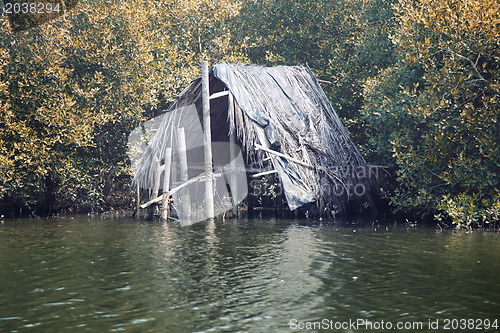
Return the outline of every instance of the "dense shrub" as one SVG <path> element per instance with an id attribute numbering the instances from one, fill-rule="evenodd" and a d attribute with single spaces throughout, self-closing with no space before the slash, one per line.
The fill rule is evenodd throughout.
<path id="1" fill-rule="evenodd" d="M 459 226 L 485 225 L 498 220 L 500 194 L 498 188 L 499 158 L 498 141 L 500 98 L 500 18 L 498 14 L 500 7 L 499 1 L 425 0 L 417 2 L 406 0 L 401 0 L 396 9 L 397 28 L 392 37 L 397 53 L 397 64 L 383 71 L 377 76 L 367 81 L 365 87 L 365 105 L 362 112 L 370 126 L 371 145 L 377 159 L 396 168 L 398 184 L 391 194 L 392 202 L 398 209 L 418 208 L 423 211 L 441 211 Z"/>
<path id="2" fill-rule="evenodd" d="M 1 205 L 3 215 L 13 214 L 13 208 L 22 209 L 32 215 L 47 215 L 65 209 L 94 210 L 105 206 L 113 180 L 131 172 L 126 153 L 128 134 L 143 120 L 152 116 L 161 96 L 169 96 L 163 100 L 163 107 L 188 83 L 199 73 L 198 67 L 201 57 L 215 61 L 242 59 L 233 56 L 227 41 L 225 22 L 238 11 L 229 0 L 222 9 L 205 1 L 153 2 L 104 0 L 80 2 L 74 10 L 58 20 L 20 32 L 12 32 L 5 16 L 0 19 L 0 200 L 7 204 Z"/>

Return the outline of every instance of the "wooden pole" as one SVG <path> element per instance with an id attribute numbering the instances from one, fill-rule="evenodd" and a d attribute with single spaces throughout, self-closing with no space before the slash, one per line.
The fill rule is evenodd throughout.
<path id="1" fill-rule="evenodd" d="M 137 192 L 137 199 L 136 212 L 136 216 L 137 220 L 139 218 L 140 210 L 140 189 L 138 181 L 137 184 L 136 188 Z"/>
<path id="2" fill-rule="evenodd" d="M 187 156 L 187 152 L 184 128 L 178 128 L 178 146 L 180 169 L 180 176 L 182 182 L 188 182 L 188 171 Z M 186 191 L 183 197 L 182 207 L 184 214 L 184 219 L 190 220 L 191 205 L 189 193 L 190 192 Z"/>
<path id="3" fill-rule="evenodd" d="M 238 217 L 238 191 L 236 169 L 237 169 L 236 160 L 238 153 L 236 142 L 236 134 L 235 136 L 236 127 L 234 124 L 230 124 L 230 129 L 233 125 L 233 130 L 230 134 L 230 168 L 231 172 L 230 177 L 230 185 L 232 205 L 232 212 L 234 217 Z M 228 95 L 228 112 L 231 113 L 235 111 L 233 111 L 234 105 L 234 97 L 230 92 Z"/>
<path id="4" fill-rule="evenodd" d="M 163 198 L 161 215 L 162 219 L 166 221 L 168 218 L 169 200 L 170 177 L 171 171 L 172 151 L 171 147 L 166 149 L 165 164 L 164 171 L 163 194 Z"/>
<path id="5" fill-rule="evenodd" d="M 202 83 L 202 99 L 203 119 L 204 141 L 205 165 L 205 172 L 208 177 L 208 179 L 205 184 L 206 198 L 206 218 L 210 219 L 214 218 L 215 212 L 214 214 L 213 181 L 212 150 L 211 143 L 211 130 L 210 111 L 209 88 L 209 81 L 208 62 L 203 60 L 201 65 Z"/>
<path id="6" fill-rule="evenodd" d="M 156 164 L 156 168 L 154 178 L 155 181 L 153 191 L 151 194 L 150 200 L 151 199 L 156 198 L 158 195 L 160 185 L 161 171 L 160 160 L 156 157 L 155 156 Z"/>

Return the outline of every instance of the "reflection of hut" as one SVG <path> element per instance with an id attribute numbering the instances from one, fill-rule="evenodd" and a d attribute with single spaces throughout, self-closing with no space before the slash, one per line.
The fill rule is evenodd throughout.
<path id="1" fill-rule="evenodd" d="M 212 149 L 214 153 L 214 170 L 224 170 L 236 156 L 230 144 L 231 140 L 241 149 L 245 177 L 274 175 L 278 179 L 290 210 L 306 206 L 310 214 L 324 217 L 332 212 L 345 213 L 349 205 L 373 209 L 372 196 L 377 187 L 373 171 L 367 164 L 355 146 L 310 69 L 303 67 L 289 67 L 281 66 L 270 68 L 237 64 L 223 63 L 209 67 L 209 85 Z M 139 188 L 150 189 L 155 187 L 153 183 L 163 183 L 156 175 L 159 165 L 167 160 L 165 153 L 169 147 L 175 152 L 179 147 L 178 128 L 184 128 L 187 149 L 188 175 L 182 176 L 179 170 L 178 156 L 170 158 L 172 181 L 171 189 L 196 177 L 205 181 L 203 171 L 202 94 L 202 78 L 197 78 L 180 95 L 178 99 L 163 116 L 162 122 L 143 155 L 135 175 L 134 182 Z M 247 182 L 231 183 L 228 177 L 219 176 L 215 181 L 228 182 L 229 186 L 222 186 L 229 194 L 236 193 L 234 187 L 247 187 Z M 188 186 L 199 186 L 194 181 Z"/>

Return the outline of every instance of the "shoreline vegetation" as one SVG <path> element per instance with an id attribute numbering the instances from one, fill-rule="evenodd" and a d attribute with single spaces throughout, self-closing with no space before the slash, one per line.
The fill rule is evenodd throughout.
<path id="1" fill-rule="evenodd" d="M 85 213 L 93 214 L 135 208 L 134 195 L 130 188 L 132 172 L 127 152 L 127 138 L 134 128 L 164 111 L 187 84 L 198 76 L 200 61 L 261 64 L 267 66 L 307 64 L 321 83 L 324 91 L 368 164 L 386 167 L 379 180 L 382 197 L 379 210 L 385 213 L 464 229 L 487 228 L 497 229 L 500 218 L 499 162 L 500 58 L 500 1 L 430 0 L 346 0 L 330 1 L 312 0 L 284 1 L 214 0 L 145 2 L 133 0 L 126 3 L 115 0 L 78 2 L 76 7 L 58 19 L 24 31 L 13 32 L 7 15 L 0 17 L 0 217 L 15 218 L 22 216 L 41 217 L 64 214 Z"/>

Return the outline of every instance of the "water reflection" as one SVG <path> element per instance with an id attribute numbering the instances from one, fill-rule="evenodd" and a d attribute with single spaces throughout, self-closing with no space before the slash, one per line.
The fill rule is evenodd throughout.
<path id="1" fill-rule="evenodd" d="M 290 319 L 302 321 L 369 319 L 373 321 L 426 321 L 433 318 L 493 318 L 498 315 L 500 290 L 495 281 L 500 269 L 500 240 L 498 235 L 486 233 L 437 233 L 433 230 L 405 230 L 375 231 L 371 229 L 338 228 L 330 225 L 310 226 L 291 221 L 262 220 L 201 223 L 185 228 L 162 224 L 139 223 L 125 220 L 101 221 L 77 219 L 7 223 L 0 227 L 0 331 L 11 332 L 37 327 L 42 332 L 84 331 L 239 332 L 269 331 L 288 332 Z"/>
<path id="2" fill-rule="evenodd" d="M 314 240 L 314 234 L 308 228 L 292 228 L 269 221 L 259 226 L 252 222 L 246 224 L 231 221 L 221 225 L 214 223 L 195 225 L 188 229 L 174 229 L 164 226 L 155 229 L 155 234 L 144 236 L 151 239 L 153 258 L 145 266 L 157 268 L 152 273 L 153 289 L 164 298 L 157 299 L 150 311 L 164 313 L 174 310 L 178 316 L 180 310 L 188 320 L 181 325 L 189 330 L 200 330 L 207 329 L 207 322 L 212 324 L 208 327 L 218 331 L 238 324 L 241 329 L 259 322 L 264 326 L 274 325 L 283 327 L 284 323 L 276 320 L 282 316 L 284 306 L 290 314 L 303 312 L 305 304 L 310 302 L 314 305 L 314 293 L 322 284 L 318 278 L 309 274 L 315 255 L 315 248 L 311 246 Z"/>

